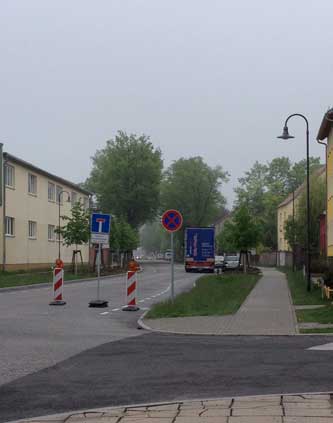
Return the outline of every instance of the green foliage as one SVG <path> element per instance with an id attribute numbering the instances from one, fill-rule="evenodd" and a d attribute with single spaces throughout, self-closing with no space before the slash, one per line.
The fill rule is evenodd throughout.
<path id="1" fill-rule="evenodd" d="M 138 231 L 130 226 L 124 219 L 120 218 L 116 219 L 117 218 L 112 218 L 111 224 L 110 237 L 110 250 L 117 252 L 126 252 L 131 251 L 137 248 L 139 244 L 139 238 Z"/>
<path id="2" fill-rule="evenodd" d="M 246 205 L 251 215 L 255 217 L 261 228 L 263 246 L 273 249 L 277 249 L 277 206 L 285 199 L 288 194 L 294 190 L 304 182 L 306 174 L 306 160 L 292 164 L 289 158 L 285 157 L 279 157 L 274 159 L 266 164 L 261 164 L 257 161 L 250 170 L 246 172 L 244 177 L 239 179 L 240 186 L 235 189 L 236 195 L 236 207 L 242 205 Z M 310 171 L 315 170 L 320 163 L 320 159 L 316 158 L 310 157 Z"/>
<path id="3" fill-rule="evenodd" d="M 237 252 L 238 250 L 235 244 L 235 242 L 233 238 L 233 235 L 230 230 L 230 226 L 226 225 L 223 229 L 216 237 L 216 244 L 218 252 L 218 254 L 220 254 L 228 252 Z"/>
<path id="4" fill-rule="evenodd" d="M 173 209 L 177 209 L 182 213 L 184 220 L 182 229 L 175 234 L 175 245 L 176 257 L 179 259 L 183 257 L 183 250 L 184 228 L 187 226 L 206 226 L 211 225 L 225 207 L 226 201 L 220 190 L 222 183 L 227 181 L 228 174 L 219 166 L 213 168 L 206 164 L 201 157 L 193 157 L 188 159 L 182 158 L 174 162 L 165 172 L 162 184 L 161 197 L 162 210 Z"/>
<path id="5" fill-rule="evenodd" d="M 73 206 L 71 210 L 71 216 L 61 216 L 63 221 L 68 222 L 61 228 L 55 230 L 56 234 L 60 232 L 63 238 L 63 241 L 66 246 L 74 245 L 78 246 L 83 244 L 88 243 L 90 235 L 90 215 L 89 210 L 85 210 L 84 206 L 80 202 L 76 202 Z"/>
<path id="6" fill-rule="evenodd" d="M 155 149 L 147 136 L 128 135 L 124 132 L 119 131 L 114 140 L 108 140 L 105 149 L 97 151 L 93 159 L 93 168 L 90 177 L 84 185 L 96 194 L 99 207 L 104 210 L 108 210 L 114 215 L 121 217 L 133 227 L 137 228 L 141 225 L 155 216 L 159 206 L 160 185 L 163 166 L 160 149 Z"/>
<path id="7" fill-rule="evenodd" d="M 184 226 L 205 226 L 211 224 L 225 206 L 226 201 L 220 191 L 221 183 L 227 181 L 227 172 L 224 172 L 220 166 L 213 168 L 206 164 L 200 156 L 187 159 L 181 158 L 173 163 L 167 170 L 164 175 L 161 197 L 163 210 L 174 208 L 179 210 L 182 214 L 184 218 Z"/>
<path id="8" fill-rule="evenodd" d="M 257 246 L 260 240 L 260 226 L 251 215 L 249 209 L 245 205 L 241 205 L 235 212 L 233 215 L 232 221 L 230 220 L 225 223 L 224 230 L 224 234 L 226 241 L 231 244 L 229 245 L 235 247 L 230 251 L 247 251 L 252 248 Z"/>

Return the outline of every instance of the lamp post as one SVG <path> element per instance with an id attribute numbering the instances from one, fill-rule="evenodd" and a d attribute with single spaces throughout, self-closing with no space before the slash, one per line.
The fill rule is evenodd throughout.
<path id="1" fill-rule="evenodd" d="M 310 195 L 309 160 L 309 124 L 307 118 L 301 114 L 296 113 L 288 116 L 285 122 L 282 135 L 277 137 L 278 138 L 286 140 L 295 138 L 289 134 L 288 127 L 287 125 L 290 118 L 297 116 L 297 117 L 301 117 L 305 121 L 306 125 L 306 152 L 307 166 L 306 164 L 307 170 L 307 188 L 306 192 L 307 212 L 307 224 L 306 249 L 307 285 L 307 290 L 311 291 L 310 266 Z"/>
<path id="2" fill-rule="evenodd" d="M 58 231 L 59 229 L 58 238 L 58 258 L 60 261 L 61 257 L 61 235 L 60 231 L 61 225 L 60 227 L 61 212 L 60 207 L 61 209 L 61 196 L 63 193 L 67 193 L 68 197 L 67 201 L 70 202 L 70 196 L 69 192 L 65 190 L 61 190 L 57 195 L 58 196 L 57 201 L 58 199 Z"/>

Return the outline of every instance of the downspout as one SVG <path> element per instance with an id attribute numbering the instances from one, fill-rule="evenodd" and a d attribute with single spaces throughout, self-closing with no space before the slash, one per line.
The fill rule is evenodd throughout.
<path id="1" fill-rule="evenodd" d="M 328 212 L 328 195 L 327 197 L 328 189 L 328 181 L 327 162 L 327 143 L 320 141 L 317 137 L 317 143 L 325 146 L 325 189 L 326 205 L 326 209 L 325 228 L 325 234 L 326 238 L 325 243 L 325 253 L 326 259 L 327 261 L 328 239 L 328 218 L 327 220 Z"/>

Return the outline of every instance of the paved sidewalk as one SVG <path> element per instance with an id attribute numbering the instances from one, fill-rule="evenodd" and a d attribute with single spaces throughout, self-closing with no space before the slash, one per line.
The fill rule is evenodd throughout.
<path id="1" fill-rule="evenodd" d="M 148 328 L 153 330 L 180 333 L 221 335 L 295 335 L 297 331 L 296 319 L 286 278 L 284 274 L 274 269 L 267 269 L 262 269 L 263 276 L 252 291 L 238 311 L 235 315 L 217 316 L 202 316 L 171 318 L 151 319 L 144 319 L 143 324 Z"/>
<path id="2" fill-rule="evenodd" d="M 141 406 L 109 408 L 70 414 L 70 413 L 22 421 L 28 422 L 63 423 L 333 423 L 333 405 L 332 394 L 306 394 L 304 395 L 278 395 L 228 398 L 211 400 L 181 401 L 169 404 L 161 404 Z"/>

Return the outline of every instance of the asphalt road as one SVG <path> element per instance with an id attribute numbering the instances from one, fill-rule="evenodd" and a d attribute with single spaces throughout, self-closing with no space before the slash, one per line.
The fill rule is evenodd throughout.
<path id="1" fill-rule="evenodd" d="M 88 307 L 89 301 L 96 298 L 97 292 L 97 285 L 96 281 L 72 284 L 65 286 L 64 297 L 67 302 L 66 306 L 49 306 L 51 295 L 50 287 L 7 292 L 0 292 L 0 385 L 25 375 L 50 366 L 81 352 L 104 343 L 143 334 L 137 328 L 137 319 L 144 312 L 125 312 L 120 309 L 125 303 L 125 276 L 101 280 L 101 298 L 109 301 L 109 307 L 102 309 Z M 140 308 L 148 307 L 153 303 L 167 298 L 170 294 L 170 268 L 169 264 L 145 263 L 144 272 L 139 275 L 138 299 Z M 197 275 L 185 274 L 183 266 L 176 266 L 175 277 L 176 292 L 190 288 Z"/>
<path id="2" fill-rule="evenodd" d="M 81 353 L 54 366 L 0 386 L 0 422 L 60 412 L 98 407 L 183 399 L 213 398 L 222 396 L 323 391 L 331 391 L 333 387 L 332 374 L 333 368 L 332 351 L 308 351 L 308 347 L 329 342 L 333 338 L 318 336 L 268 337 L 238 336 L 187 336 L 147 333 L 143 336 L 129 338 L 105 344 Z"/>

